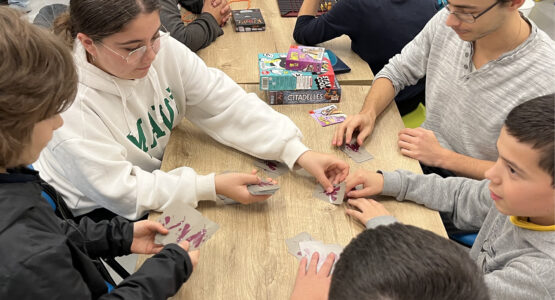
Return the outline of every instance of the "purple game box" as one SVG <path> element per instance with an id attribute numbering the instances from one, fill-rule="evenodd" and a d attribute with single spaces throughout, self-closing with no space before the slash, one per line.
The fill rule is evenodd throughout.
<path id="1" fill-rule="evenodd" d="M 285 68 L 289 70 L 303 71 L 310 72 L 321 72 L 322 65 L 322 61 L 324 56 L 325 48 L 319 47 L 314 47 L 291 45 L 287 54 Z"/>

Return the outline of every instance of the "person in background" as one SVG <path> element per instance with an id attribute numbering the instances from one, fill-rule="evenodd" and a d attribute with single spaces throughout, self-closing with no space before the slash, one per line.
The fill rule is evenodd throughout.
<path id="1" fill-rule="evenodd" d="M 374 74 L 378 73 L 387 63 L 390 58 L 401 52 L 402 48 L 413 39 L 422 29 L 439 8 L 437 0 L 375 0 L 371 1 L 361 0 L 341 0 L 334 4 L 331 9 L 319 17 L 315 17 L 322 4 L 322 0 L 305 0 L 300 8 L 293 35 L 296 42 L 305 45 L 313 45 L 324 42 L 346 34 L 351 40 L 351 49 L 367 62 Z M 395 96 L 395 101 L 402 116 L 412 111 L 425 99 L 425 77 L 412 86 L 408 86 Z"/>

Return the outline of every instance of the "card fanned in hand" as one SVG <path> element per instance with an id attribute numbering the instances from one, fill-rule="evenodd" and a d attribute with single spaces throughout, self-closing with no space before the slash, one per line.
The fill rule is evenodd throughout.
<path id="1" fill-rule="evenodd" d="M 189 251 L 196 250 L 203 244 L 219 229 L 219 225 L 206 218 L 199 212 L 195 209 L 187 205 L 176 206 L 167 208 L 158 220 L 169 232 L 167 235 L 156 234 L 155 243 L 160 244 L 178 243 L 184 240 L 189 241 Z"/>

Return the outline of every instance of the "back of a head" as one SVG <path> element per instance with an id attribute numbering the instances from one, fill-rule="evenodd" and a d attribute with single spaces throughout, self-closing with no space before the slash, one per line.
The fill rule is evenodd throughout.
<path id="1" fill-rule="evenodd" d="M 48 32 L 24 20 L 18 12 L 6 7 L 0 7 L 0 166 L 7 167 L 21 152 L 25 144 L 29 142 L 34 125 L 38 122 L 51 117 L 69 107 L 74 99 L 77 87 L 77 76 L 71 54 L 67 48 L 59 38 Z"/>
<path id="2" fill-rule="evenodd" d="M 555 188 L 555 176 L 554 163 L 555 151 L 554 147 L 555 133 L 555 94 L 551 94 L 536 98 L 523 103 L 514 108 L 508 115 L 505 121 L 505 127 L 508 133 L 522 143 L 530 145 L 532 148 L 540 151 L 540 156 L 539 167 L 552 177 L 552 184 Z"/>
<path id="3" fill-rule="evenodd" d="M 412 226 L 397 223 L 364 231 L 349 243 L 342 253 L 333 273 L 329 296 L 329 300 L 344 299 L 359 299 L 363 300 L 378 299 L 443 299 L 448 300 L 479 299 L 489 299 L 488 292 L 481 272 L 465 250 L 451 241 L 436 235 L 431 232 Z"/>
<path id="4" fill-rule="evenodd" d="M 68 44 L 72 44 L 78 33 L 83 33 L 95 41 L 100 41 L 106 37 L 121 31 L 126 25 L 137 17 L 141 13 L 150 13 L 154 11 L 159 10 L 160 6 L 159 0 L 71 0 L 68 11 L 60 16 L 54 23 L 54 33 L 61 35 Z"/>

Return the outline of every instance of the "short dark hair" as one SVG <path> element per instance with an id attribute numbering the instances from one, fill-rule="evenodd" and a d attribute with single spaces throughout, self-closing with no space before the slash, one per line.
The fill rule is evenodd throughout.
<path id="1" fill-rule="evenodd" d="M 70 51 L 62 41 L 51 33 L 22 19 L 21 15 L 14 10 L 6 7 L 0 7 L 0 167 L 15 167 L 11 164 L 18 159 L 22 151 L 31 140 L 33 129 L 36 123 L 49 118 L 67 109 L 73 103 L 77 90 L 78 78 Z"/>
<path id="2" fill-rule="evenodd" d="M 516 138 L 519 142 L 531 145 L 533 149 L 540 151 L 540 156 L 539 167 L 552 177 L 552 186 L 555 186 L 554 159 L 555 153 L 554 148 L 555 130 L 555 94 L 551 94 L 532 99 L 517 106 L 508 114 L 505 123 L 505 127 L 508 134 Z"/>
<path id="3" fill-rule="evenodd" d="M 329 300 L 342 299 L 443 299 L 447 300 L 470 299 L 489 299 L 488 291 L 484 282 L 482 273 L 466 251 L 456 244 L 429 231 L 412 226 L 395 223 L 387 226 L 380 226 L 375 229 L 365 230 L 349 243 L 342 253 L 333 273 L 329 295 Z"/>
<path id="4" fill-rule="evenodd" d="M 59 16 L 54 23 L 54 32 L 64 38 L 68 44 L 72 44 L 78 33 L 84 33 L 94 41 L 100 41 L 105 38 L 122 30 L 124 26 L 136 18 L 141 13 L 151 13 L 159 10 L 160 6 L 159 0 L 71 0 L 68 11 Z"/>

